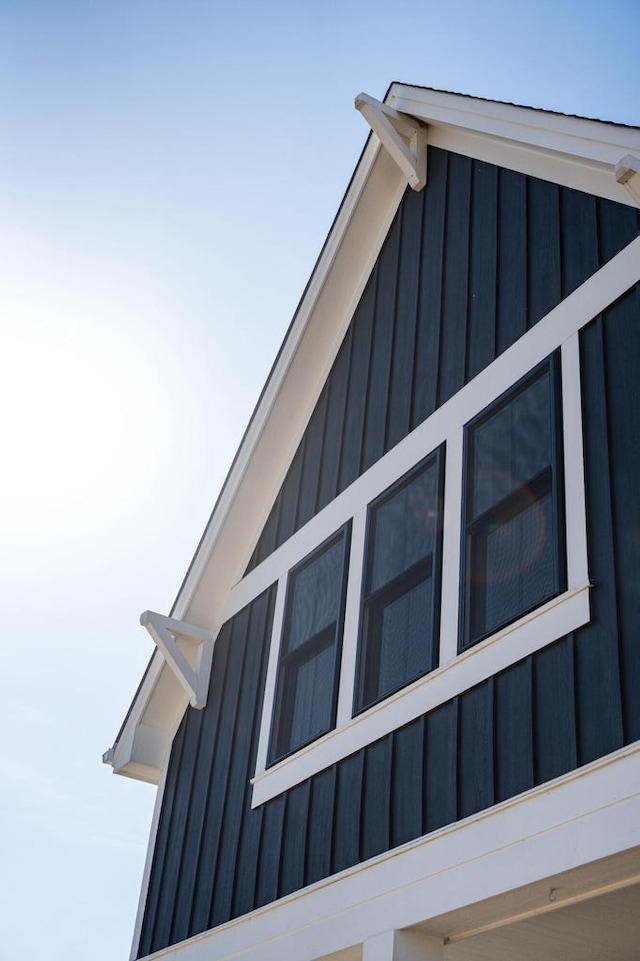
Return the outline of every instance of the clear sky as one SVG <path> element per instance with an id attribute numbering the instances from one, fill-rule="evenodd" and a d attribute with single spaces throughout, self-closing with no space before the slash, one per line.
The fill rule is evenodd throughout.
<path id="1" fill-rule="evenodd" d="M 168 613 L 257 398 L 357 160 L 368 131 L 352 100 L 362 90 L 381 98 L 392 79 L 640 125 L 640 0 L 457 1 L 244 0 L 0 0 L 0 409 L 3 461 L 0 476 L 0 609 L 2 613 L 0 800 L 3 841 L 0 862 L 0 961 L 118 960 L 128 956 L 154 796 L 154 788 L 114 776 L 99 760 L 113 741 L 153 647 L 137 620 L 145 608 Z"/>

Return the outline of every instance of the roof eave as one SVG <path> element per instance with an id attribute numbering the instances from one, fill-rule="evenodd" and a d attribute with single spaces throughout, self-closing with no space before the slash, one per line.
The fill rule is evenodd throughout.
<path id="1" fill-rule="evenodd" d="M 404 192 L 407 181 L 375 135 L 370 134 L 332 226 L 171 611 L 171 616 L 216 632 L 223 621 L 227 596 L 244 572 L 261 529 L 269 513 Z M 428 143 L 485 160 L 526 172 L 534 168 L 537 175 L 631 205 L 635 201 L 615 177 L 615 166 L 626 153 L 640 154 L 640 130 L 396 83 L 391 84 L 384 102 L 428 125 Z M 115 743 L 106 758 L 117 773 L 158 781 L 177 724 L 188 703 L 156 650 Z"/>

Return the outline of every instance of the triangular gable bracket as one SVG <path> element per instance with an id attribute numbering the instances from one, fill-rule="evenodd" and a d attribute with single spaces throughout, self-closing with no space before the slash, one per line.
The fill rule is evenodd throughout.
<path id="1" fill-rule="evenodd" d="M 355 99 L 355 106 L 378 137 L 385 148 L 407 177 L 410 187 L 419 192 L 427 185 L 427 129 L 425 125 L 411 117 L 402 113 L 364 93 L 360 93 Z"/>
<path id="2" fill-rule="evenodd" d="M 214 644 L 214 634 L 209 631 L 151 611 L 146 611 L 140 617 L 140 623 L 149 633 L 172 672 L 189 697 L 191 705 L 198 710 L 206 706 L 209 680 Z M 194 668 L 176 642 L 179 636 L 198 643 Z"/>
<path id="3" fill-rule="evenodd" d="M 626 188 L 637 204 L 640 206 L 640 159 L 631 154 L 627 154 L 616 164 L 615 171 L 616 181 Z"/>

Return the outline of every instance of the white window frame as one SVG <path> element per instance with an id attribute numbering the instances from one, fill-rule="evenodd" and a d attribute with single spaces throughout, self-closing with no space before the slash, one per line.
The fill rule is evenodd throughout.
<path id="1" fill-rule="evenodd" d="M 223 615 L 227 620 L 274 582 L 278 582 L 252 799 L 254 808 L 265 802 L 589 622 L 590 615 L 579 345 L 579 331 L 633 282 L 637 241 L 573 292 L 520 339 L 376 463 L 235 586 Z M 464 426 L 557 349 L 561 349 L 561 365 L 567 581 L 566 591 L 458 655 L 463 463 Z M 439 659 L 437 668 L 356 716 L 352 717 L 368 505 L 396 481 L 444 442 L 445 446 L 445 490 Z M 350 519 L 352 530 L 336 723 L 335 729 L 267 769 L 267 755 L 273 707 L 288 572 Z"/>

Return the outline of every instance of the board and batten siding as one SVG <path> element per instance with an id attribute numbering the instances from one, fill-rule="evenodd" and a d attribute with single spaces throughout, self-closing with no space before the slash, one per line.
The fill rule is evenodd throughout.
<path id="1" fill-rule="evenodd" d="M 142 957 L 250 911 L 298 889 L 563 774 L 640 738 L 640 597 L 640 503 L 636 495 L 640 467 L 640 286 L 636 286 L 580 334 L 592 622 L 253 810 L 250 779 L 254 771 L 275 597 L 273 586 L 223 626 L 215 647 L 208 706 L 200 712 L 188 707 L 172 747 L 137 956 Z M 639 232 L 637 211 L 432 149 L 429 186 L 422 195 L 406 194 L 306 434 L 263 538 L 262 557 L 416 425 Z M 304 461 L 316 463 L 314 483 Z M 413 379 L 399 376 L 410 365 Z"/>
<path id="2" fill-rule="evenodd" d="M 430 148 L 428 186 L 420 193 L 407 189 L 325 385 L 248 565 L 250 571 L 530 328 L 640 233 L 638 210 L 545 181 L 435 148 Z"/>

